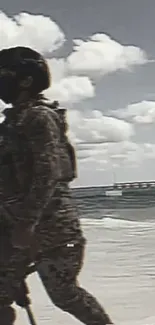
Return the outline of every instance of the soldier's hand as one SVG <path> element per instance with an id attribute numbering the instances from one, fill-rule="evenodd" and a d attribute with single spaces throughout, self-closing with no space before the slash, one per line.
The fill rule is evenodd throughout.
<path id="1" fill-rule="evenodd" d="M 25 281 L 22 281 L 21 285 L 19 289 L 16 293 L 15 300 L 17 305 L 24 308 L 25 307 L 29 305 L 30 303 L 30 298 L 28 297 L 29 291 L 27 285 Z"/>

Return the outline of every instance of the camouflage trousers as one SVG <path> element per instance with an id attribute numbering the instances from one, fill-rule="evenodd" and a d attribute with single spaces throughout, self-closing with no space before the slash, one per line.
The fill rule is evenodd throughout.
<path id="1" fill-rule="evenodd" d="M 16 249 L 12 247 L 10 239 L 10 232 L 6 226 L 1 223 L 0 226 L 0 325 L 11 325 L 15 324 L 16 315 L 14 310 L 11 306 L 16 299 L 16 293 L 20 290 L 21 282 L 25 275 L 27 269 L 26 266 L 27 254 L 28 254 L 27 250 L 23 251 L 23 250 Z"/>
<path id="2" fill-rule="evenodd" d="M 56 248 L 52 251 L 48 252 L 47 257 L 44 257 L 44 259 L 38 266 L 38 273 L 47 292 L 53 303 L 58 307 L 64 311 L 69 313 L 74 316 L 80 321 L 88 325 L 100 325 L 113 324 L 110 318 L 107 314 L 104 309 L 94 297 L 84 289 L 79 286 L 77 278 L 82 266 L 83 260 L 84 247 L 82 243 L 80 243 L 73 246 L 67 246 Z"/>
<path id="3" fill-rule="evenodd" d="M 79 285 L 78 280 L 78 276 L 83 265 L 85 247 L 86 241 L 83 235 L 80 224 L 77 211 L 73 203 L 68 187 L 65 185 L 59 187 L 56 192 L 52 202 L 51 207 L 49 206 L 41 222 L 36 230 L 36 243 L 38 242 L 37 252 L 40 260 L 37 266 L 37 271 L 44 286 L 50 298 L 55 305 L 64 311 L 69 313 L 75 317 L 80 321 L 87 325 L 102 325 L 113 324 L 110 318 L 95 297 L 94 297 Z M 25 299 L 21 294 L 21 288 L 27 267 L 26 260 L 28 252 L 24 254 L 17 250 L 12 252 L 10 256 L 6 254 L 6 248 L 5 252 L 6 262 L 1 270 L 4 270 L 0 274 L 0 325 L 13 325 L 15 320 L 15 314 L 10 306 L 14 300 L 21 306 L 21 298 Z M 10 249 L 8 249 L 8 254 L 10 254 Z"/>
<path id="4" fill-rule="evenodd" d="M 38 241 L 41 243 L 42 247 L 43 256 L 40 263 L 37 268 L 38 273 L 47 292 L 53 303 L 62 310 L 69 313 L 77 318 L 78 320 L 87 325 L 100 325 L 113 324 L 110 318 L 95 297 L 94 297 L 79 285 L 78 280 L 78 276 L 83 265 L 85 247 L 86 241 L 83 235 L 80 224 L 77 211 L 74 205 L 68 188 L 64 186 L 64 188 L 58 189 L 56 199 L 54 206 L 56 208 L 52 211 L 52 215 L 46 215 L 42 222 L 38 231 Z"/>

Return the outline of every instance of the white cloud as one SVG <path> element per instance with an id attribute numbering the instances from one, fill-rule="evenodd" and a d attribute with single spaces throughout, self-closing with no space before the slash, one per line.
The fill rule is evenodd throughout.
<path id="1" fill-rule="evenodd" d="M 49 67 L 52 75 L 52 80 L 53 78 L 54 83 L 59 83 L 61 80 L 62 79 L 67 76 L 67 68 L 66 63 L 64 58 L 56 59 L 58 58 L 52 58 L 47 60 L 48 62 Z"/>
<path id="2" fill-rule="evenodd" d="M 50 53 L 59 48 L 64 44 L 65 40 L 65 36 L 63 32 L 56 23 L 49 18 L 42 15 L 33 15 L 26 13 L 21 13 L 11 18 L 2 12 L 0 12 L 0 38 L 1 42 L 0 44 L 0 48 L 7 48 L 11 46 L 15 46 L 19 45 L 24 46 L 29 46 L 41 52 L 46 54 Z M 64 58 L 59 59 L 53 58 L 47 60 L 51 71 L 52 79 L 52 86 L 49 90 L 45 92 L 52 100 L 58 99 L 62 103 L 73 103 L 84 99 L 93 97 L 95 94 L 95 90 L 90 79 L 86 75 L 85 77 L 73 76 L 68 76 L 68 68 Z"/>
<path id="3" fill-rule="evenodd" d="M 66 77 L 64 77 L 57 82 L 53 83 L 52 87 L 45 91 L 46 96 L 47 96 L 53 100 L 60 99 L 58 100 L 62 103 L 75 103 L 83 100 L 87 98 L 93 98 L 95 94 L 95 90 L 93 85 L 88 77 L 70 76 Z"/>
<path id="4" fill-rule="evenodd" d="M 91 112 L 90 116 L 75 110 L 68 111 L 69 122 L 72 133 L 76 139 L 82 143 L 89 143 L 93 144 L 93 143 L 116 142 L 127 140 L 134 134 L 133 126 L 127 122 L 120 120 L 116 118 L 105 116 L 99 111 L 95 110 Z"/>
<path id="5" fill-rule="evenodd" d="M 77 151 L 78 157 L 80 162 L 83 166 L 83 158 L 87 163 L 91 158 L 96 169 L 104 168 L 104 170 L 107 170 L 115 168 L 123 167 L 127 167 L 140 166 L 145 160 L 155 159 L 155 144 L 145 143 L 137 143 L 130 141 L 123 141 L 119 143 L 105 143 L 95 146 L 91 148 L 84 148 L 84 150 Z"/>
<path id="6" fill-rule="evenodd" d="M 155 122 L 155 102 L 153 101 L 140 101 L 142 102 L 134 103 L 129 105 L 124 109 L 120 109 L 112 112 L 112 113 L 114 116 L 118 116 L 122 118 L 128 119 L 138 124 L 150 124 Z"/>
<path id="7" fill-rule="evenodd" d="M 26 13 L 21 13 L 17 15 L 12 18 L 8 16 L 4 13 L 0 11 L 0 48 L 7 48 L 11 46 L 29 46 L 43 53 L 50 53 L 62 46 L 65 40 L 65 36 L 63 32 L 57 24 L 48 17 L 41 15 L 34 15 Z"/>
<path id="8" fill-rule="evenodd" d="M 147 57 L 144 51 L 137 47 L 131 46 L 124 46 L 109 37 L 107 34 L 93 34 L 87 41 L 79 40 L 74 40 L 73 52 L 66 58 L 57 59 L 53 58 L 48 61 L 52 75 L 53 84 L 50 90 L 47 92 L 51 99 L 59 98 L 61 103 L 72 103 L 80 101 L 84 99 L 93 97 L 95 94 L 94 86 L 89 77 L 94 74 L 103 76 L 108 73 L 114 72 L 121 69 L 128 69 L 136 65 L 147 63 Z M 41 15 L 34 15 L 24 12 L 12 17 L 7 16 L 4 12 L 0 12 L 0 41 L 1 39 L 0 48 L 20 45 L 25 46 L 29 46 L 45 54 L 50 53 L 60 48 L 65 43 L 65 37 L 64 33 L 58 25 L 48 17 Z M 82 73 L 85 77 L 77 77 Z"/>
<path id="9" fill-rule="evenodd" d="M 121 44 L 105 34 L 93 34 L 87 41 L 79 40 L 74 40 L 73 52 L 69 54 L 67 58 L 59 58 L 53 57 L 49 59 L 49 55 L 61 47 L 65 41 L 65 37 L 64 33 L 58 25 L 48 17 L 40 15 L 33 15 L 26 13 L 21 13 L 11 18 L 4 13 L 0 11 L 0 49 L 18 45 L 29 46 L 48 56 L 48 62 L 52 75 L 52 87 L 45 92 L 51 100 L 58 99 L 61 103 L 66 105 L 81 101 L 87 98 L 91 98 L 95 96 L 96 82 L 92 83 L 92 77 L 103 77 L 107 74 L 112 73 L 118 70 L 131 70 L 134 66 L 147 63 L 148 59 L 146 53 L 141 49 L 135 46 Z M 104 169 L 109 167 L 111 163 L 116 166 L 125 163 L 131 165 L 131 164 L 140 163 L 141 159 L 150 159 L 155 157 L 155 149 L 154 145 L 148 144 L 138 144 L 131 142 L 134 131 L 132 124 L 111 116 L 104 116 L 98 109 L 88 113 L 70 109 L 68 113 L 70 128 L 70 135 L 76 145 L 78 158 L 83 163 L 89 161 L 97 164 Z M 126 118 L 138 123 L 154 121 L 155 115 L 155 106 L 154 102 L 144 102 L 130 105 L 124 110 L 119 110 L 115 112 L 116 116 L 126 119 Z M 4 108 L 3 103 L 0 103 L 0 107 Z"/>
<path id="10" fill-rule="evenodd" d="M 131 68 L 136 65 L 145 64 L 148 60 L 145 52 L 139 48 L 134 46 L 126 46 L 119 43 L 114 40 L 109 36 L 105 34 L 95 34 L 86 41 L 80 40 L 74 40 L 74 51 L 70 55 L 67 60 L 69 68 L 71 71 L 77 74 L 85 74 L 93 76 L 96 75 L 96 76 L 103 75 L 114 72 L 118 70 L 126 70 Z"/>

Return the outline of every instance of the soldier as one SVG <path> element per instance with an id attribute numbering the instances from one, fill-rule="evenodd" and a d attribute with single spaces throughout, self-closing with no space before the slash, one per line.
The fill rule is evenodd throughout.
<path id="1" fill-rule="evenodd" d="M 0 226 L 1 232 L 5 235 L 1 238 L 0 257 L 0 325 L 7 325 L 13 324 L 15 320 L 15 314 L 13 310 L 10 306 L 15 298 L 15 294 L 24 276 L 26 268 L 29 247 L 32 243 L 33 235 L 35 227 L 42 215 L 43 211 L 51 198 L 57 182 L 60 178 L 59 157 L 59 143 L 60 133 L 56 113 L 52 111 L 50 121 L 46 109 L 37 104 L 40 92 L 49 87 L 50 83 L 50 77 L 47 65 L 44 59 L 36 52 L 28 48 L 20 47 L 0 50 L 0 98 L 6 103 L 12 103 L 12 108 L 4 111 L 5 120 L 0 127 L 0 205 L 1 215 Z"/>
<path id="2" fill-rule="evenodd" d="M 61 140 L 62 155 L 61 159 L 62 163 L 63 177 L 62 181 L 57 184 L 55 192 L 49 205 L 45 211 L 40 223 L 37 228 L 37 239 L 41 245 L 42 256 L 41 261 L 38 265 L 37 269 L 38 273 L 49 296 L 55 305 L 64 311 L 69 313 L 76 317 L 80 321 L 88 325 L 100 325 L 113 324 L 109 317 L 95 298 L 78 284 L 78 277 L 83 265 L 86 240 L 83 235 L 80 223 L 79 215 L 71 195 L 71 191 L 68 184 L 77 176 L 75 153 L 73 148 L 69 142 L 66 133 L 68 129 L 66 119 L 66 110 L 59 109 L 61 110 L 56 110 L 59 115 L 60 120 Z M 67 171 L 66 163 L 67 161 L 67 152 L 70 159 L 70 175 Z"/>
<path id="3" fill-rule="evenodd" d="M 89 325 L 102 325 L 113 324 L 108 315 L 94 297 L 78 285 L 77 277 L 82 267 L 86 240 L 81 229 L 79 217 L 71 196 L 69 184 L 76 176 L 76 163 L 74 150 L 69 142 L 66 134 L 67 126 L 65 119 L 65 110 L 60 110 L 56 107 L 50 107 L 41 95 L 42 91 L 48 88 L 50 83 L 49 71 L 46 63 L 40 54 L 28 48 L 17 47 L 4 50 L 0 52 L 0 99 L 7 103 L 12 103 L 13 109 L 5 112 L 6 118 L 17 133 L 17 142 L 18 146 L 11 151 L 12 155 L 7 161 L 12 162 L 11 167 L 7 165 L 7 178 L 10 174 L 12 184 L 11 189 L 4 175 L 0 175 L 1 186 L 2 190 L 1 199 L 11 225 L 11 243 L 15 252 L 10 256 L 17 256 L 14 271 L 19 262 L 21 271 L 16 272 L 16 287 L 13 283 L 13 276 L 11 280 L 15 299 L 19 303 L 18 295 L 19 281 L 25 275 L 29 246 L 34 244 L 34 240 L 40 244 L 37 250 L 38 255 L 28 256 L 34 260 L 38 260 L 37 270 L 49 296 L 55 305 L 74 316 L 82 322 Z M 9 174 L 12 165 L 14 172 Z M 23 251 L 23 261 L 20 253 L 14 254 Z M 1 308 L 2 312 L 3 316 L 6 309 Z M 5 325 L 14 323 L 8 323 L 4 320 Z M 14 147 L 11 141 L 10 148 Z M 1 307 L 2 303 L 0 298 Z"/>

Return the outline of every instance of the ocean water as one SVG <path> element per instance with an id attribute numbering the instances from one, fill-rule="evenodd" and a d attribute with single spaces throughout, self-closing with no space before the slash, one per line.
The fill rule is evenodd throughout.
<path id="1" fill-rule="evenodd" d="M 86 250 L 84 267 L 79 277 L 81 285 L 94 294 L 107 310 L 114 321 L 116 325 L 155 325 L 155 208 L 141 209 L 106 210 L 102 207 L 100 198 L 98 199 L 98 189 L 97 194 L 94 192 L 93 204 L 91 208 L 91 200 L 88 200 L 86 192 L 78 203 L 79 212 L 83 229 L 88 242 Z M 51 303 L 44 290 L 37 275 L 33 273 L 27 281 L 31 291 L 32 301 L 32 308 L 36 316 L 37 324 L 44 325 L 58 324 L 59 325 L 82 324 L 68 314 L 62 312 Z M 21 325 L 29 324 L 26 314 L 20 308 L 16 308 L 18 316 L 16 324 Z"/>

